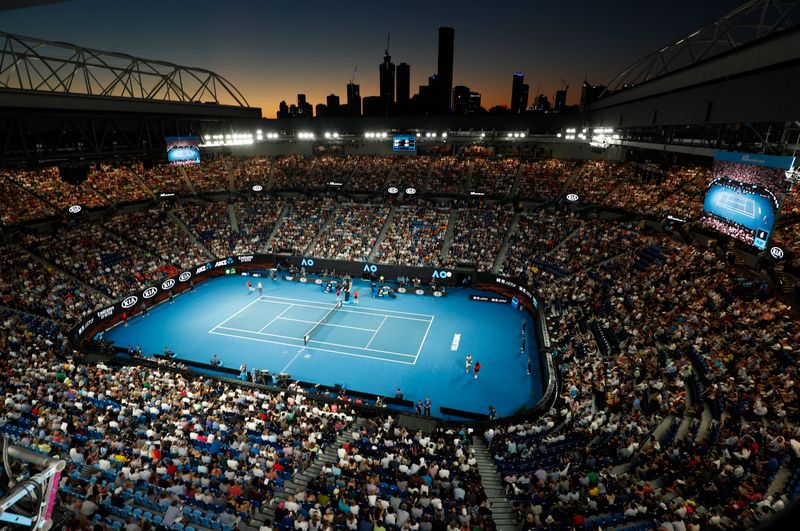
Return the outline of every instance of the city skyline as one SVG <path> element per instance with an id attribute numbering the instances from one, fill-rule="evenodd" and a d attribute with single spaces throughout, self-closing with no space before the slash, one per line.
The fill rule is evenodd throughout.
<path id="1" fill-rule="evenodd" d="M 348 4 L 347 8 L 314 1 L 307 2 L 309 16 L 296 17 L 297 8 L 289 2 L 231 2 L 225 11 L 206 0 L 198 0 L 191 11 L 171 13 L 152 0 L 112 5 L 96 0 L 73 0 L 61 3 L 5 12 L 1 30 L 213 70 L 231 81 L 266 118 L 274 118 L 280 101 L 293 102 L 298 94 L 305 94 L 310 104 L 325 103 L 328 95 L 335 94 L 345 103 L 346 88 L 356 64 L 361 98 L 380 95 L 378 69 L 386 44 L 386 33 L 391 33 L 390 55 L 394 64 L 409 64 L 411 95 L 437 71 L 438 27 L 451 26 L 456 32 L 452 86 L 465 86 L 481 95 L 484 108 L 511 104 L 511 75 L 522 71 L 530 88 L 529 105 L 534 106 L 536 94 L 544 94 L 552 103 L 563 78 L 570 84 L 567 104 L 578 103 L 582 80 L 604 85 L 633 61 L 731 10 L 739 1 L 709 0 L 698 6 L 689 1 L 634 3 L 612 0 L 600 6 L 592 2 L 574 1 L 568 6 L 539 2 L 495 1 L 490 8 L 479 2 L 461 1 L 457 10 L 441 4 L 428 5 L 425 12 L 396 11 L 388 18 L 383 7 L 365 2 Z"/>

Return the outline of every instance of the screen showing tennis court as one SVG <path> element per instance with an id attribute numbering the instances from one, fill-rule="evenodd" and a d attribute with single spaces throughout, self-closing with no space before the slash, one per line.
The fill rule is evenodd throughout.
<path id="1" fill-rule="evenodd" d="M 795 157 L 786 157 L 719 151 L 716 155 L 704 202 L 702 222 L 707 226 L 762 250 L 765 249 L 789 185 L 786 174 L 793 166 Z"/>

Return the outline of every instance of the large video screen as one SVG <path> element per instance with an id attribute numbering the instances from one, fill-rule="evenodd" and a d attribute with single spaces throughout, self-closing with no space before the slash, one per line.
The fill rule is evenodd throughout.
<path id="1" fill-rule="evenodd" d="M 416 135 L 412 134 L 408 134 L 404 135 L 393 135 L 393 151 L 404 152 L 416 152 Z"/>
<path id="2" fill-rule="evenodd" d="M 721 151 L 717 151 L 704 202 L 702 222 L 707 226 L 762 250 L 766 247 L 789 184 L 785 173 L 793 167 L 795 158 Z"/>
<path id="3" fill-rule="evenodd" d="M 198 137 L 165 137 L 166 144 L 167 158 L 169 163 L 177 165 L 186 164 L 200 164 L 200 151 L 198 145 Z"/>

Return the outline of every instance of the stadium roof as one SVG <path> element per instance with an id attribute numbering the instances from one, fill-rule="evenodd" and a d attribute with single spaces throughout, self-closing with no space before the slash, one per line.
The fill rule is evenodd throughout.
<path id="1" fill-rule="evenodd" d="M 242 93 L 225 78 L 209 70 L 183 66 L 164 61 L 145 59 L 122 53 L 104 51 L 58 42 L 0 32 L 0 89 L 56 94 L 70 94 L 180 103 L 207 103 L 250 107 Z"/>
<path id="2" fill-rule="evenodd" d="M 691 66 L 748 43 L 767 38 L 797 24 L 800 19 L 800 0 L 749 0 L 717 20 L 698 29 L 676 40 L 638 60 L 623 71 L 609 84 L 606 93 L 610 94 L 669 74 L 678 70 Z"/>

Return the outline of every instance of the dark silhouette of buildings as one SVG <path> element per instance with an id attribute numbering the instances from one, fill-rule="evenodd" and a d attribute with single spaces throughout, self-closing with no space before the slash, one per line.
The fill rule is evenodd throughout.
<path id="1" fill-rule="evenodd" d="M 567 90 L 564 89 L 556 91 L 554 105 L 554 110 L 559 111 L 563 110 L 566 106 Z"/>
<path id="2" fill-rule="evenodd" d="M 581 87 L 580 111 L 585 112 L 587 105 L 592 102 L 598 99 L 605 90 L 607 86 L 599 85 L 592 85 L 586 79 Z"/>
<path id="3" fill-rule="evenodd" d="M 524 73 L 520 72 L 515 72 L 513 76 L 511 102 L 510 108 L 512 113 L 518 114 L 523 112 L 527 109 L 528 103 L 529 85 L 524 83 Z"/>
<path id="4" fill-rule="evenodd" d="M 277 116 L 278 119 L 284 119 L 289 118 L 289 108 L 285 100 L 282 100 L 279 105 L 279 108 Z"/>
<path id="5" fill-rule="evenodd" d="M 333 94 L 329 94 L 326 99 L 327 113 L 328 116 L 341 116 L 340 100 L 339 96 Z"/>
<path id="6" fill-rule="evenodd" d="M 379 67 L 379 75 L 380 97 L 383 102 L 383 115 L 388 117 L 391 113 L 395 98 L 395 65 L 391 61 L 391 57 L 386 49 L 383 62 Z"/>
<path id="7" fill-rule="evenodd" d="M 397 65 L 396 74 L 396 114 L 401 115 L 407 115 L 409 111 L 410 93 L 410 65 L 404 62 Z"/>
<path id="8" fill-rule="evenodd" d="M 363 116 L 373 117 L 378 116 L 385 116 L 385 100 L 380 96 L 369 96 L 363 98 Z"/>
<path id="9" fill-rule="evenodd" d="M 450 27 L 439 27 L 438 56 L 438 68 L 437 75 L 438 85 L 436 93 L 438 95 L 435 106 L 435 110 L 437 114 L 449 114 L 452 108 L 453 72 L 454 50 L 454 29 Z"/>
<path id="10" fill-rule="evenodd" d="M 551 107 L 550 101 L 548 99 L 544 94 L 540 94 L 536 99 L 534 107 L 536 111 L 549 111 Z"/>
<path id="11" fill-rule="evenodd" d="M 456 114 L 465 115 L 476 114 L 481 111 L 481 96 L 479 93 L 471 91 L 468 87 L 460 85 L 453 88 L 453 113 Z"/>
<path id="12" fill-rule="evenodd" d="M 306 94 L 297 94 L 297 118 L 313 118 L 313 106 L 306 101 Z"/>
<path id="13" fill-rule="evenodd" d="M 315 107 L 315 113 L 317 117 L 323 117 L 330 116 L 328 112 L 328 109 L 327 105 L 322 103 L 318 103 Z"/>
<path id="14" fill-rule="evenodd" d="M 362 112 L 362 103 L 360 93 L 360 86 L 352 82 L 347 84 L 347 112 L 348 116 L 361 116 Z"/>

